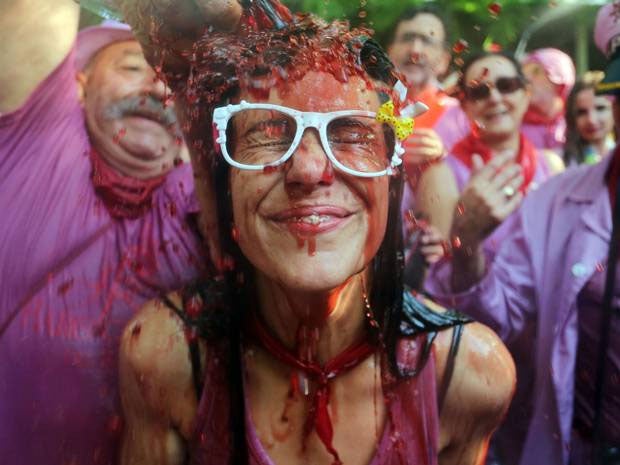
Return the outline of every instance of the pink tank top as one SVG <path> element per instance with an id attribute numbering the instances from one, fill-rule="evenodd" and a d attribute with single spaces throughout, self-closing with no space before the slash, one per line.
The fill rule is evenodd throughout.
<path id="1" fill-rule="evenodd" d="M 384 393 L 387 404 L 387 419 L 382 435 L 378 440 L 376 452 L 369 465 L 437 465 L 439 429 L 439 421 L 434 356 L 432 352 L 423 368 L 415 377 L 399 380 L 383 375 Z M 226 387 L 226 370 L 216 355 L 208 357 L 205 369 L 205 382 L 195 424 L 195 435 L 191 450 L 191 465 L 225 465 L 230 463 L 230 445 L 228 411 L 229 399 Z M 260 442 L 250 416 L 249 408 L 245 408 L 246 437 L 250 465 L 275 465 Z M 403 368 L 414 369 L 421 355 L 426 339 L 426 334 L 421 334 L 415 337 L 401 340 L 397 357 L 398 363 Z"/>

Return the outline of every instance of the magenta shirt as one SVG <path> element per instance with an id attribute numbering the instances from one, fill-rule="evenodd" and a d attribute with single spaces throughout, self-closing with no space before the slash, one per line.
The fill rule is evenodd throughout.
<path id="1" fill-rule="evenodd" d="M 197 277 L 203 262 L 199 240 L 187 221 L 197 210 L 190 166 L 186 165 L 172 171 L 154 195 L 152 209 L 139 219 L 120 221 L 112 218 L 96 195 L 90 180 L 89 142 L 75 82 L 74 51 L 35 90 L 20 110 L 0 116 L 0 210 L 4 213 L 0 226 L 0 460 L 3 465 L 87 465 L 116 463 L 121 422 L 117 385 L 117 358 L 120 333 L 129 318 L 146 300 Z"/>
<path id="2" fill-rule="evenodd" d="M 465 293 L 453 294 L 448 286 L 451 269 L 449 261 L 442 262 L 435 270 L 439 277 L 428 290 L 437 300 L 466 312 L 494 329 L 508 345 L 523 334 L 532 322 L 537 330 L 531 341 L 530 366 L 518 366 L 518 377 L 525 370 L 531 370 L 534 375 L 530 379 L 533 407 L 530 414 L 521 420 L 521 425 L 506 425 L 525 428 L 525 437 L 520 441 L 514 437 L 505 463 L 522 465 L 541 464 L 568 465 L 571 451 L 571 438 L 578 331 L 578 295 L 606 261 L 611 230 L 611 208 L 604 178 L 611 156 L 599 164 L 572 169 L 549 180 L 544 186 L 528 195 L 519 211 L 515 213 L 515 224 L 511 235 L 505 240 L 483 279 Z M 573 464 L 582 465 L 578 457 Z"/>

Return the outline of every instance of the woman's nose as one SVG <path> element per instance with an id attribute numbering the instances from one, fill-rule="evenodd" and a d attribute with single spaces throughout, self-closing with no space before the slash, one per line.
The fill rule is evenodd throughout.
<path id="1" fill-rule="evenodd" d="M 318 132 L 312 128 L 306 131 L 293 155 L 288 161 L 285 167 L 285 177 L 286 183 L 290 186 L 302 186 L 307 189 L 309 187 L 313 188 L 319 185 L 331 184 L 333 181 L 333 176 L 326 176 L 326 171 L 332 172 L 333 168 L 321 143 Z"/>

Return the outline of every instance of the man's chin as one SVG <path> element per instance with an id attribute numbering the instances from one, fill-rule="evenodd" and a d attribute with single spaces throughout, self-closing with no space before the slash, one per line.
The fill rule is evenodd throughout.
<path id="1" fill-rule="evenodd" d="M 163 174 L 170 170 L 174 165 L 175 151 L 169 150 L 162 150 L 160 145 L 159 150 L 156 146 L 127 140 L 116 143 L 118 149 L 104 155 L 104 156 L 110 164 L 120 169 L 121 173 L 125 175 L 143 179 L 149 178 Z"/>
<path id="2" fill-rule="evenodd" d="M 410 86 L 419 87 L 425 86 L 429 79 L 429 75 L 419 67 L 412 65 L 401 70 L 405 77 L 406 77 L 407 81 Z"/>

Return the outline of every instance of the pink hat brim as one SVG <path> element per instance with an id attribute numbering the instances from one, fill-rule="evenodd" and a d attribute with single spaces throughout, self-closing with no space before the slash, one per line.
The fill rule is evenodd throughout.
<path id="1" fill-rule="evenodd" d="M 129 26 L 125 24 L 113 21 L 106 21 L 101 25 L 89 27 L 82 30 L 78 33 L 76 45 L 76 69 L 81 70 L 85 68 L 98 51 L 113 43 L 128 40 L 136 40 L 133 35 Z"/>

